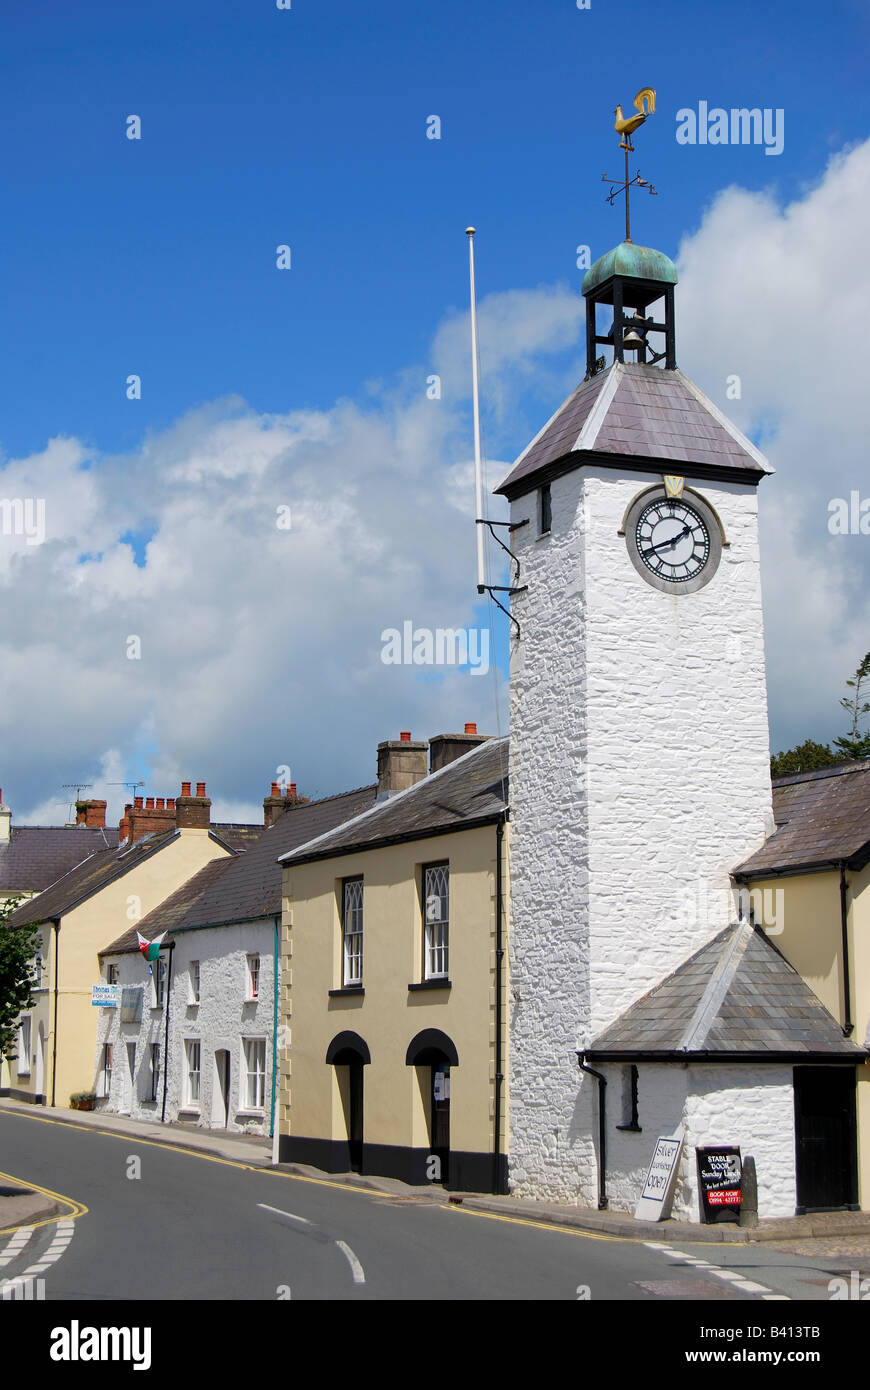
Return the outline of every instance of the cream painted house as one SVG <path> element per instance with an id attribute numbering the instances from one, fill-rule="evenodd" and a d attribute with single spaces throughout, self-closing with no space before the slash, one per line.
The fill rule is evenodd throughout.
<path id="1" fill-rule="evenodd" d="M 359 1170 L 419 1184 L 436 1181 L 456 1190 L 506 1191 L 506 964 L 506 739 L 481 741 L 471 725 L 466 734 L 431 740 L 433 771 L 426 775 L 427 744 L 403 739 L 379 745 L 379 800 L 373 808 L 338 829 L 282 856 L 284 872 L 280 1067 L 277 1158 L 336 1171 Z"/>
<path id="2" fill-rule="evenodd" d="M 772 785 L 776 832 L 734 872 L 756 920 L 841 1026 L 843 1037 L 866 1049 L 870 1044 L 870 759 L 776 779 Z M 826 1069 L 817 1086 L 807 1090 L 798 1111 L 799 1135 L 811 1147 L 825 1146 L 806 1175 L 807 1188 L 798 1191 L 798 1211 L 827 1204 L 870 1207 L 870 1061 L 860 1066 Z"/>
<path id="3" fill-rule="evenodd" d="M 125 818 L 128 837 L 120 846 L 92 854 L 45 891 L 21 905 L 9 919 L 13 924 L 40 928 L 44 943 L 42 982 L 34 1007 L 21 1015 L 20 1041 L 29 1043 L 9 1065 L 8 1095 L 38 1103 L 67 1104 L 72 1093 L 94 1090 L 94 1050 L 98 1011 L 91 1003 L 92 986 L 100 981 L 98 952 L 118 935 L 120 929 L 148 914 L 213 859 L 233 856 L 231 844 L 210 826 L 210 803 L 200 782 L 196 796 L 190 796 L 190 784 L 184 784 L 182 796 L 162 811 L 171 828 L 156 829 L 152 807 L 135 805 Z"/>

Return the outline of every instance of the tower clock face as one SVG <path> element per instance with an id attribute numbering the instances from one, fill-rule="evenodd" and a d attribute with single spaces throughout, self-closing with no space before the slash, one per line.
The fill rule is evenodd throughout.
<path id="1" fill-rule="evenodd" d="M 693 494 L 678 498 L 668 496 L 663 489 L 656 489 L 639 497 L 629 510 L 625 532 L 630 556 L 637 570 L 652 586 L 665 592 L 688 593 L 703 587 L 715 573 L 721 553 L 721 535 L 717 521 L 710 508 Z"/>

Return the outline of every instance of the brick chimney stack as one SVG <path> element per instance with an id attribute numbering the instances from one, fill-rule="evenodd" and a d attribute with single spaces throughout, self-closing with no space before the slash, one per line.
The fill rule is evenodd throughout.
<path id="1" fill-rule="evenodd" d="M 398 741 L 383 741 L 378 746 L 378 800 L 383 799 L 414 785 L 427 776 L 427 756 L 428 746 L 426 742 L 412 741 L 410 732 L 403 731 Z"/>
<path id="2" fill-rule="evenodd" d="M 107 803 L 105 800 L 84 800 L 75 802 L 76 816 L 76 826 L 104 829 Z"/>
<path id="3" fill-rule="evenodd" d="M 170 799 L 136 796 L 132 805 L 126 804 L 124 815 L 119 826 L 119 833 L 122 840 L 128 839 L 131 844 L 139 841 L 146 835 L 165 832 L 174 829 L 176 822 L 174 802 Z"/>
<path id="4" fill-rule="evenodd" d="M 298 805 L 309 804 L 310 798 L 298 797 L 296 782 L 290 783 L 282 797 L 279 783 L 272 781 L 269 795 L 263 800 L 264 825 L 268 828 L 287 811 Z"/>
<path id="5" fill-rule="evenodd" d="M 196 787 L 196 796 L 191 796 L 191 782 L 182 782 L 182 795 L 174 801 L 175 823 L 179 829 L 210 829 L 210 820 L 211 800 L 206 796 L 206 782 L 197 782 Z"/>
<path id="6" fill-rule="evenodd" d="M 476 723 L 466 723 L 464 734 L 447 734 L 436 736 L 429 740 L 430 759 L 429 768 L 430 774 L 447 765 L 491 737 L 478 734 Z"/>

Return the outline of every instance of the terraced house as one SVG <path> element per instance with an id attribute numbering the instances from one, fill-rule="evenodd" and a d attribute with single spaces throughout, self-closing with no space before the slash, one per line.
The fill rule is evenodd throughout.
<path id="1" fill-rule="evenodd" d="M 379 746 L 378 803 L 332 832 L 282 855 L 284 878 L 281 1016 L 286 1028 L 281 1054 L 277 1157 L 335 1171 L 353 1170 L 396 1177 L 410 1183 L 440 1182 L 457 1190 L 505 1191 L 507 1168 L 507 826 L 507 740 L 482 740 L 472 724 L 463 733 L 415 743 L 408 734 Z"/>

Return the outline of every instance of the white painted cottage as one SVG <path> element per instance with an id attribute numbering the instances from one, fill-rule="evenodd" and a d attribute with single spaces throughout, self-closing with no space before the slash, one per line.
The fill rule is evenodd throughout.
<path id="1" fill-rule="evenodd" d="M 281 915 L 282 872 L 277 857 L 370 807 L 375 798 L 374 786 L 311 803 L 295 799 L 295 792 L 282 800 L 273 785 L 273 796 L 265 800 L 267 828 L 249 849 L 232 859 L 209 864 L 171 897 L 100 953 L 102 980 L 118 986 L 118 1007 L 101 1008 L 96 1057 L 98 1108 L 135 1118 L 270 1135 L 274 1128 L 278 999 L 277 961 Z M 150 941 L 162 937 L 158 958 L 149 963 L 139 949 L 139 934 Z"/>

